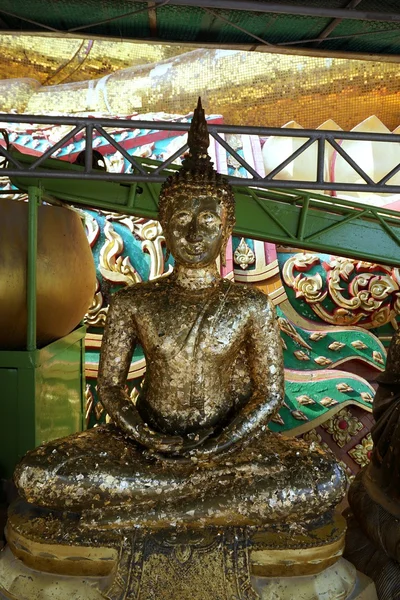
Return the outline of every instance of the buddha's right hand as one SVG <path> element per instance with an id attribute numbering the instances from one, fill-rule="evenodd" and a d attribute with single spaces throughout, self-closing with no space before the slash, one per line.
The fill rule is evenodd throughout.
<path id="1" fill-rule="evenodd" d="M 130 399 L 124 387 L 120 385 L 112 386 L 111 385 L 99 385 L 99 396 L 102 403 L 113 421 L 126 435 L 134 440 L 138 444 L 147 448 L 152 452 L 175 453 L 182 450 L 184 443 L 183 437 L 178 436 L 171 436 L 162 434 L 151 429 L 143 420 L 136 407 Z"/>
<path id="2" fill-rule="evenodd" d="M 147 448 L 150 452 L 168 455 L 180 455 L 194 449 L 203 443 L 211 434 L 214 431 L 211 429 L 194 434 L 190 434 L 184 438 L 178 435 L 172 436 L 158 432 L 150 428 L 143 420 L 136 407 L 130 400 L 125 389 L 120 386 L 101 386 L 99 389 L 99 395 L 103 405 L 117 426 L 121 428 L 123 432 L 139 444 Z"/>
<path id="3" fill-rule="evenodd" d="M 184 445 L 184 439 L 180 436 L 172 436 L 163 434 L 152 429 L 144 422 L 136 408 L 133 404 L 127 403 L 116 413 L 112 417 L 119 427 L 130 437 L 136 442 L 153 452 L 160 452 L 172 454 L 181 451 Z"/>
<path id="4" fill-rule="evenodd" d="M 165 450 L 157 452 L 150 450 L 149 454 L 156 458 L 162 462 L 176 462 L 193 463 L 191 456 L 190 458 L 190 453 L 202 445 L 207 438 L 214 432 L 213 427 L 193 434 L 189 434 L 182 439 L 183 443 L 179 450 L 173 451 L 165 451 Z M 172 437 L 168 439 L 176 439 Z"/>

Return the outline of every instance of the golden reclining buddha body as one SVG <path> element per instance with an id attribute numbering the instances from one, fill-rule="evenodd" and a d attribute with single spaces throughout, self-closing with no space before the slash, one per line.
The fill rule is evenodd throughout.
<path id="1" fill-rule="evenodd" d="M 175 259 L 175 270 L 169 277 L 129 287 L 116 293 L 111 302 L 102 346 L 98 385 L 99 397 L 114 423 L 46 444 L 28 454 L 17 468 L 15 480 L 21 496 L 29 502 L 44 508 L 73 511 L 79 514 L 83 525 L 104 522 L 117 526 L 122 522 L 151 526 L 227 524 L 231 525 L 304 522 L 329 512 L 344 496 L 345 476 L 333 458 L 301 441 L 269 433 L 267 425 L 284 401 L 284 375 L 280 337 L 274 309 L 266 295 L 254 288 L 233 283 L 221 278 L 216 266 L 217 255 L 223 254 L 234 224 L 234 207 L 232 189 L 212 168 L 207 152 L 208 136 L 203 110 L 197 107 L 188 140 L 190 151 L 181 170 L 164 183 L 160 198 L 160 218 L 168 247 Z M 126 392 L 126 380 L 134 347 L 141 343 L 146 359 L 147 369 L 143 387 L 135 406 Z"/>

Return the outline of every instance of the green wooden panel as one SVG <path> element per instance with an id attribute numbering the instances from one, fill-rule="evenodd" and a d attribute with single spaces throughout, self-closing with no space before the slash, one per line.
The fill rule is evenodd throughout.
<path id="1" fill-rule="evenodd" d="M 27 451 L 47 441 L 81 431 L 83 426 L 84 354 L 84 339 L 86 328 L 80 327 L 64 337 L 36 351 L 0 351 L 0 387 L 2 391 L 0 399 L 0 478 L 10 478 L 17 463 Z"/>
<path id="2" fill-rule="evenodd" d="M 0 410 L 0 425 L 1 429 L 0 440 L 0 478 L 6 478 L 11 476 L 12 472 L 10 465 L 16 462 L 18 455 L 18 438 L 16 434 L 18 423 L 18 373 L 17 369 L 10 369 L 0 368 L 0 387 L 1 391 Z"/>
<path id="3" fill-rule="evenodd" d="M 36 414 L 35 423 L 35 446 L 52 439 L 65 436 L 82 429 L 82 362 L 81 358 L 83 340 L 78 340 L 66 348 L 61 348 L 60 352 L 54 354 L 36 368 L 36 378 L 35 393 L 36 397 L 35 410 Z"/>

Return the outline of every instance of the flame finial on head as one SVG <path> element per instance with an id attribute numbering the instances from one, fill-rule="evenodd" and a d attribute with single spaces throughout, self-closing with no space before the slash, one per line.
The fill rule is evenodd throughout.
<path id="1" fill-rule="evenodd" d="M 189 152 L 182 164 L 182 168 L 188 170 L 196 169 L 197 170 L 201 170 L 212 169 L 212 165 L 211 160 L 208 154 L 209 138 L 207 123 L 204 110 L 201 103 L 201 99 L 199 96 L 197 106 L 194 111 L 189 132 L 188 133 L 188 140 Z"/>

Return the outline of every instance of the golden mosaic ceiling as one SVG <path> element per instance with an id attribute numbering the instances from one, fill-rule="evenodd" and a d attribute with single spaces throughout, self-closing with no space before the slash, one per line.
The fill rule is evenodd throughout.
<path id="1" fill-rule="evenodd" d="M 191 49 L 186 47 L 44 37 L 0 35 L 0 77 L 9 81 L 0 81 L 0 110 L 35 113 L 72 113 L 88 111 L 122 115 L 162 111 L 183 114 L 190 112 L 201 94 L 207 112 L 223 114 L 226 123 L 242 125 L 281 126 L 293 120 L 308 128 L 314 128 L 330 117 L 343 129 L 349 129 L 374 113 L 391 131 L 399 125 L 400 71 L 395 63 L 316 57 L 293 56 L 232 50 Z"/>
<path id="2" fill-rule="evenodd" d="M 187 48 L 169 45 L 155 45 L 113 41 L 59 38 L 39 36 L 19 35 L 0 35 L 0 79 L 19 78 L 35 78 L 43 85 L 52 85 L 92 79 L 124 68 L 157 62 L 161 60 L 187 52 Z"/>

